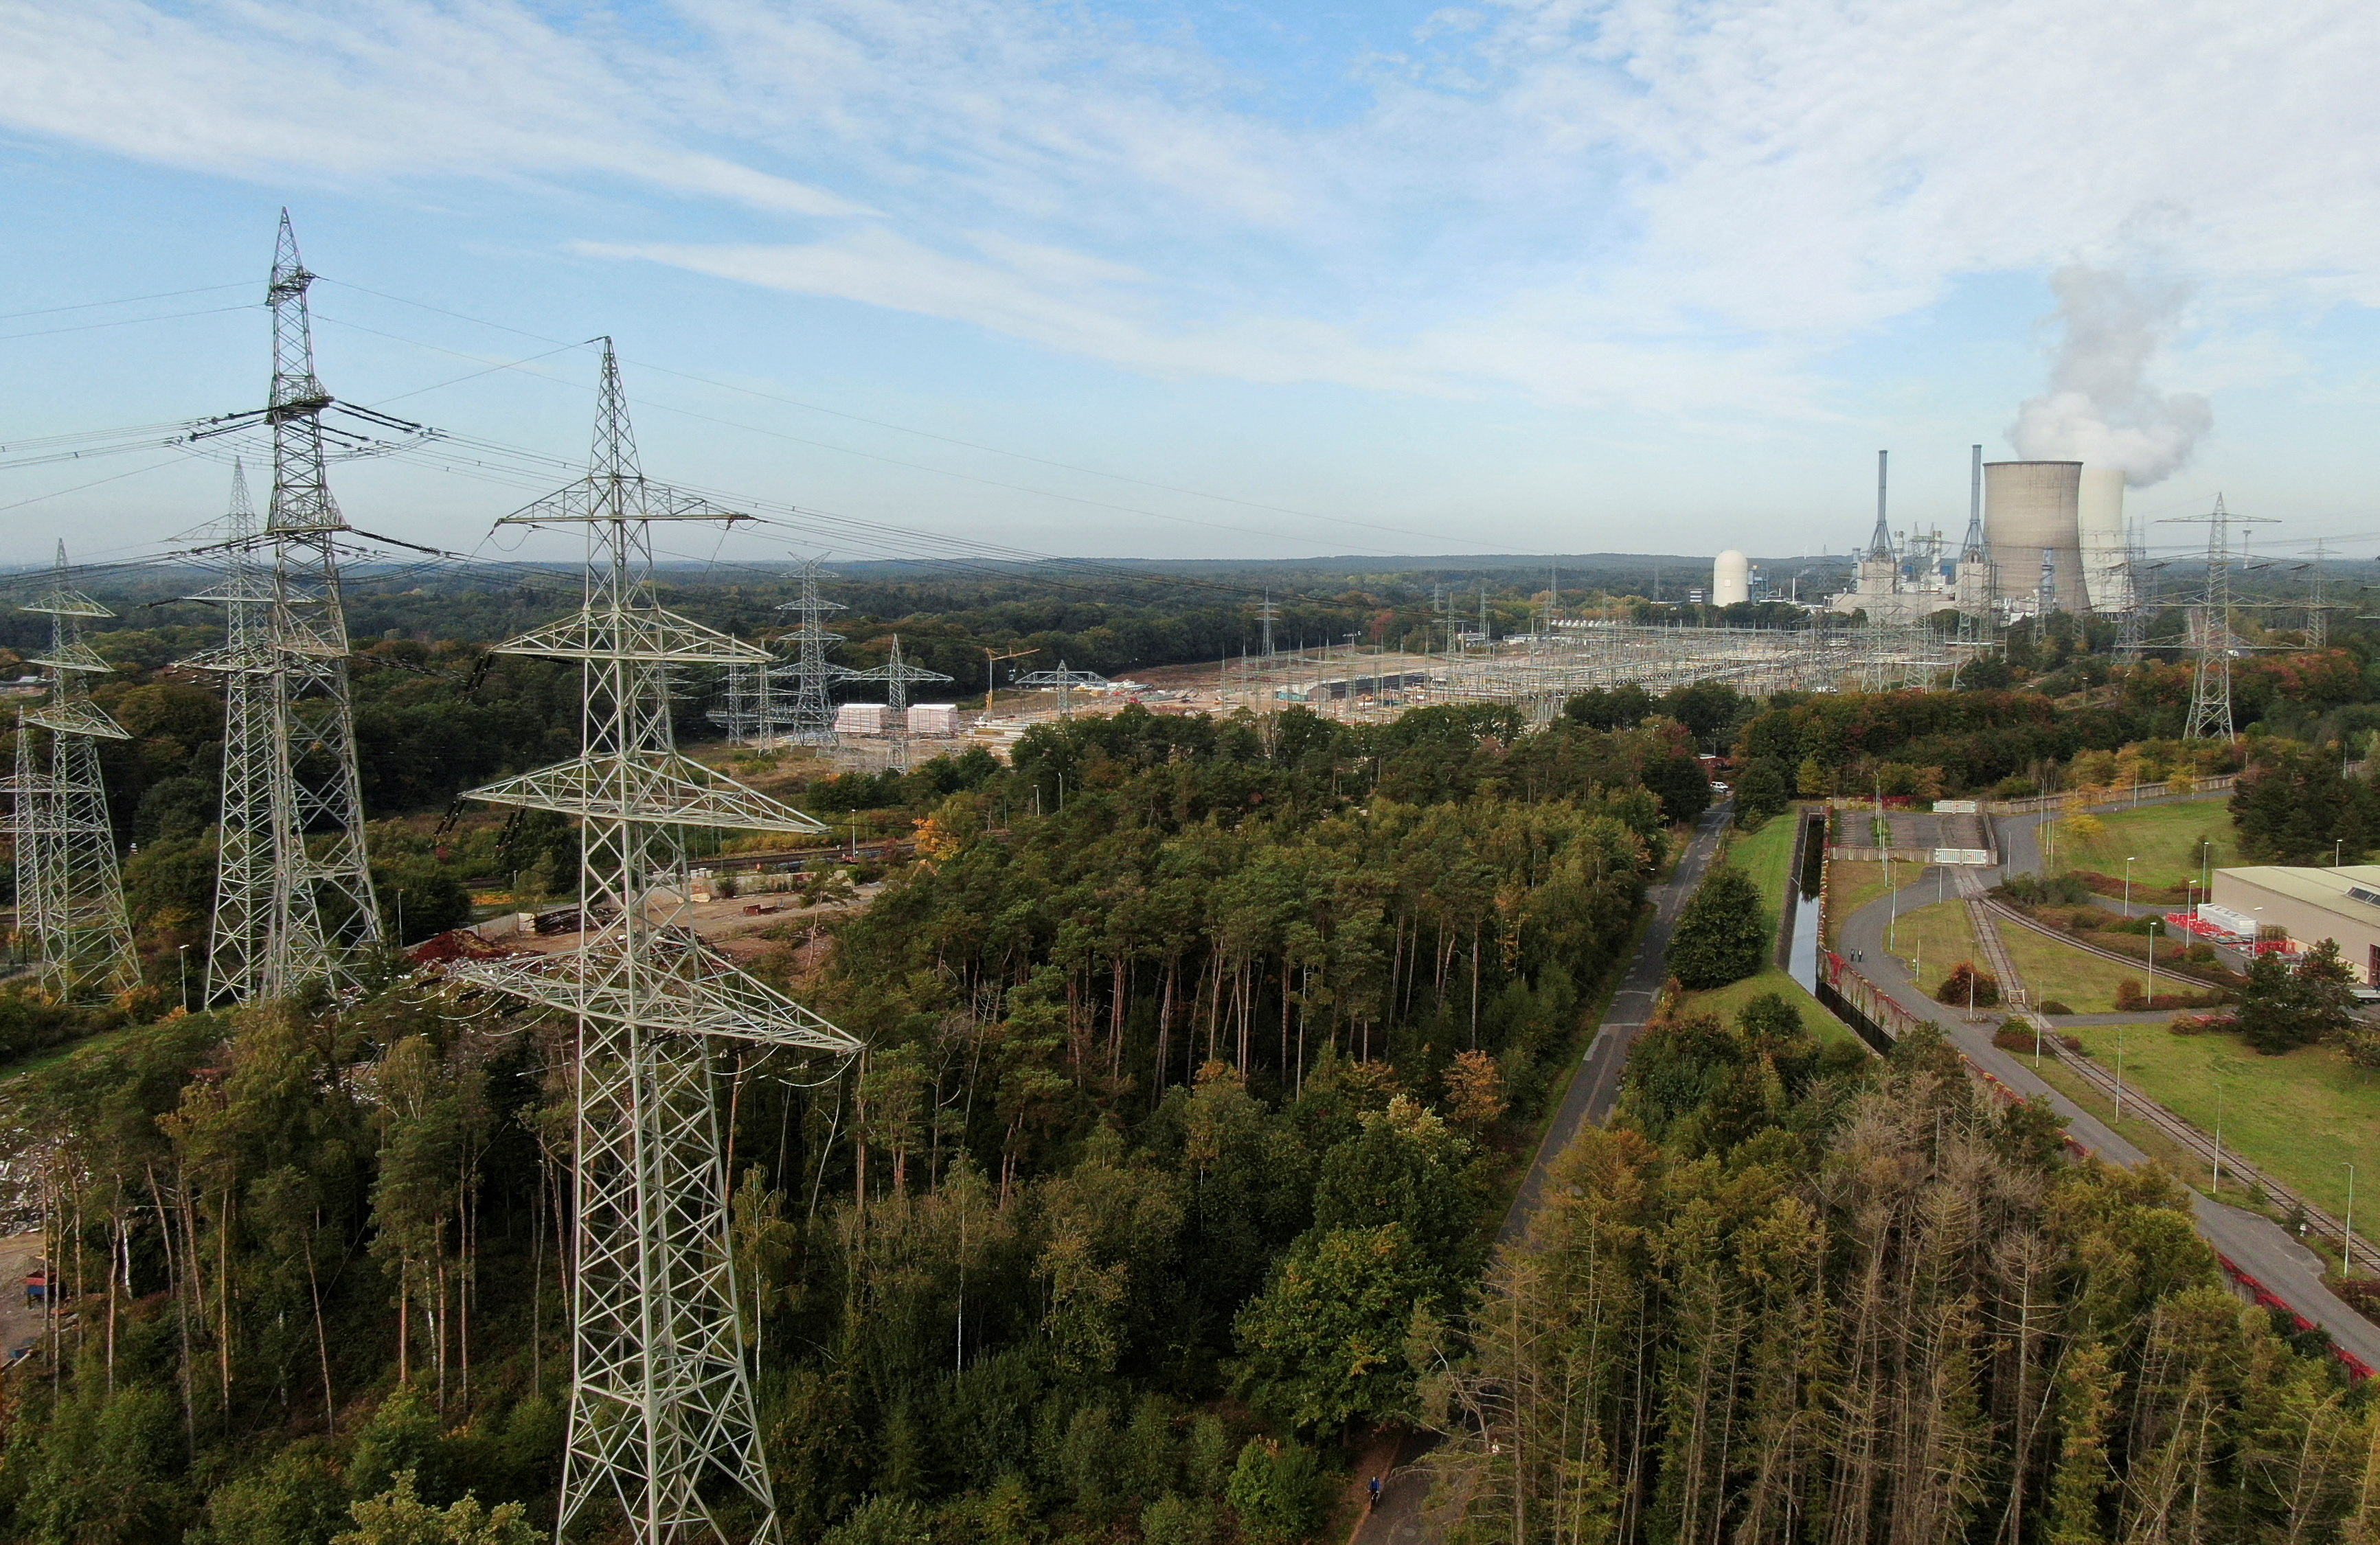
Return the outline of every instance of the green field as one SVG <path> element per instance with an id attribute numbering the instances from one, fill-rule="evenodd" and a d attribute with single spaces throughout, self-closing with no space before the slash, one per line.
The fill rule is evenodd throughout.
<path id="1" fill-rule="evenodd" d="M 1679 1001 L 1680 1011 L 1712 1014 L 1731 1025 L 1743 1006 L 1755 997 L 1771 991 L 1783 996 L 1800 1010 L 1804 1025 L 1824 1044 L 1837 1041 L 1865 1046 L 1852 1031 L 1823 1008 L 1809 992 L 1784 971 L 1772 968 L 1720 989 L 1683 994 Z"/>
<path id="2" fill-rule="evenodd" d="M 2123 878 L 2126 857 L 2133 857 L 2132 876 L 2142 887 L 2182 891 L 2186 882 L 2199 882 L 2202 871 L 2198 843 L 2204 839 L 2212 842 L 2206 870 L 2241 863 L 2226 799 L 2215 798 L 2095 815 L 2102 829 L 2095 837 L 2082 838 L 2074 833 L 2070 818 L 2061 823 L 2056 840 L 2056 866 L 2059 871 L 2082 869 Z"/>
<path id="3" fill-rule="evenodd" d="M 2077 1014 L 2114 1012 L 2119 984 L 2128 979 L 2147 985 L 2146 961 L 2131 970 L 2015 923 L 2002 922 L 1999 926 L 2001 940 L 2036 1008 L 2046 1001 L 2059 1001 Z M 2194 992 L 2200 984 L 2167 984 L 2160 991 L 2174 991 L 2178 984 Z"/>
<path id="4" fill-rule="evenodd" d="M 1772 936 L 1782 924 L 1783 908 L 1788 887 L 1792 884 L 1791 863 L 1795 836 L 1800 825 L 1798 808 L 1770 818 L 1756 833 L 1731 833 L 1725 853 L 1726 861 L 1745 872 L 1760 894 Z"/>
<path id="5" fill-rule="evenodd" d="M 1912 979 L 1929 995 L 1953 967 L 1964 960 L 1980 962 L 1965 903 L 1956 900 L 1928 903 L 1903 911 L 1887 935 L 1888 946 Z M 1917 898 L 1904 897 L 1904 907 Z M 1931 895 L 1930 885 L 1924 893 Z"/>
<path id="6" fill-rule="evenodd" d="M 1840 862 L 1829 863 L 1827 882 L 1828 945 L 1841 923 L 1865 905 L 1887 894 L 1886 866 L 1880 863 Z M 1910 864 L 1896 864 L 1892 866 L 1894 880 L 1906 885 L 1912 875 Z"/>
<path id="7" fill-rule="evenodd" d="M 2209 1135 L 2216 1129 L 2217 1084 L 2221 1085 L 2222 1143 L 2337 1216 L 2346 1210 L 2349 1163 L 2362 1166 L 2357 1234 L 2365 1239 L 2380 1239 L 2367 1220 L 2378 1218 L 2380 1156 L 2380 1071 L 2358 1068 L 2335 1046 L 2306 1047 L 2278 1057 L 2260 1056 L 2229 1034 L 2175 1035 L 2155 1025 L 2069 1027 L 2098 1064 L 2114 1070 L 2120 1027 L 2124 1081 Z"/>

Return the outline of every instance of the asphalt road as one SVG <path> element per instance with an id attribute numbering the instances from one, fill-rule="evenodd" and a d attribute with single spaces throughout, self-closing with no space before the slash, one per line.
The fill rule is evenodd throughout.
<path id="1" fill-rule="evenodd" d="M 1653 911 L 1624 974 L 1518 1189 L 1499 1235 L 1500 1244 L 1520 1239 L 1541 1200 L 1550 1166 L 1589 1120 L 1602 1121 L 1616 1104 L 1628 1049 L 1644 1025 L 1665 978 L 1666 952 L 1678 914 L 1707 869 L 1732 812 L 1730 804 L 1706 812 L 1669 878 L 1647 892 Z M 1360 1517 L 1349 1545 L 1421 1545 L 1427 1535 L 1421 1512 L 1428 1491 L 1428 1477 L 1410 1466 L 1430 1442 L 1424 1434 L 1408 1435 L 1396 1457 L 1398 1467 L 1385 1478 L 1379 1502 Z"/>
<path id="2" fill-rule="evenodd" d="M 1569 1146 L 1587 1121 L 1603 1121 L 1617 1103 L 1628 1052 L 1644 1025 L 1666 977 L 1666 950 L 1679 913 L 1706 871 L 1731 815 L 1731 803 L 1706 811 L 1670 878 L 1648 892 L 1654 910 L 1632 960 L 1543 1139 L 1499 1233 L 1500 1244 L 1521 1239 L 1538 1203 L 1552 1163 Z"/>
<path id="3" fill-rule="evenodd" d="M 1936 885 L 1930 875 L 1922 874 L 1894 895 L 1877 899 L 1837 925 L 1838 948 L 1861 954 L 1857 970 L 1905 1008 L 1936 1020 L 1964 1056 L 2020 1094 L 2047 1097 L 2075 1139 L 2110 1162 L 2130 1165 L 2147 1162 L 2142 1150 L 2032 1073 L 2029 1059 L 1991 1044 L 1998 1015 L 1969 1022 L 1955 1009 L 1929 1001 L 1885 948 L 1886 931 L 1896 897 L 1906 897 L 1905 909 L 1932 902 Z M 2380 1328 L 2356 1312 L 2323 1285 L 2319 1258 L 2271 1221 L 2193 1193 L 2197 1227 L 2215 1247 L 2302 1314 L 2328 1330 L 2336 1342 L 2373 1367 L 2380 1367 Z M 2016 851 L 2004 834 L 2002 851 L 2013 859 Z"/>

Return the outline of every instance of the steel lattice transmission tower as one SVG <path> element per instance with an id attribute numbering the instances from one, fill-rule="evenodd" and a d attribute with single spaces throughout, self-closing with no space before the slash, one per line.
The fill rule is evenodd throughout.
<path id="1" fill-rule="evenodd" d="M 313 981 L 349 984 L 362 951 L 381 938 L 381 923 L 367 862 L 337 544 L 349 529 L 328 488 L 322 413 L 334 403 L 315 374 L 307 293 L 313 277 L 303 266 L 285 209 L 282 214 L 268 298 L 273 315 L 274 371 L 263 420 L 273 434 L 273 483 L 263 529 L 228 541 L 231 578 L 209 597 L 225 603 L 230 619 L 226 645 L 187 663 L 222 674 L 227 685 L 223 824 L 228 847 L 218 882 L 206 986 L 209 1003 L 288 996 Z M 240 525 L 236 489 L 233 527 Z"/>
<path id="2" fill-rule="evenodd" d="M 81 622 L 115 615 L 73 585 L 63 542 L 58 544 L 53 588 L 19 610 L 51 618 L 51 641 L 46 654 L 33 660 L 50 680 L 47 702 L 18 718 L 16 776 L 12 781 L 19 928 L 39 941 L 39 973 L 45 990 L 58 1002 L 97 1004 L 137 984 L 139 974 L 97 748 L 99 739 L 129 740 L 128 733 L 89 698 L 85 678 L 113 670 L 80 639 Z M 29 727 L 51 731 L 46 769 L 32 751 Z"/>
<path id="3" fill-rule="evenodd" d="M 275 659 L 271 645 L 274 589 L 271 574 L 258 564 L 254 512 L 243 465 L 236 461 L 223 545 L 226 572 L 218 583 L 187 598 L 219 604 L 226 617 L 225 644 L 181 663 L 217 675 L 225 704 L 223 781 L 219 809 L 217 900 L 211 921 L 201 1002 L 241 1001 L 265 994 L 261 986 L 272 917 L 275 850 L 272 791 L 274 762 L 271 679 Z"/>
<path id="4" fill-rule="evenodd" d="M 952 676 L 905 663 L 903 658 L 898 634 L 892 634 L 887 664 L 864 670 L 844 670 L 842 679 L 848 682 L 882 682 L 886 685 L 895 770 L 909 771 L 909 741 L 906 719 L 908 689 L 911 684 L 932 682 L 952 682 Z"/>
<path id="5" fill-rule="evenodd" d="M 780 646 L 792 646 L 792 684 L 773 707 L 786 738 L 799 744 L 828 745 L 834 743 L 834 706 L 831 690 L 836 682 L 851 678 L 853 671 L 826 659 L 827 651 L 844 638 L 823 627 L 826 614 L 848 610 L 843 604 L 821 597 L 819 581 L 829 576 L 823 569 L 823 556 L 806 559 L 799 568 L 800 589 L 796 599 L 777 609 L 795 614 L 796 628 L 775 640 Z"/>
<path id="6" fill-rule="evenodd" d="M 1062 659 L 1056 669 L 1026 673 L 1012 682 L 1011 686 L 1028 689 L 1055 689 L 1059 694 L 1058 712 L 1062 719 L 1070 717 L 1072 694 L 1075 689 L 1104 687 L 1109 684 L 1108 679 L 1094 672 L 1071 670 Z"/>
<path id="7" fill-rule="evenodd" d="M 505 525 L 579 525 L 588 543 L 583 609 L 500 646 L 499 652 L 576 661 L 583 673 L 582 754 L 576 759 L 475 790 L 470 798 L 573 815 L 581 822 L 583 948 L 563 958 L 462 964 L 458 977 L 574 1016 L 577 1027 L 575 1362 L 558 1528 L 617 1504 L 637 1545 L 724 1539 L 710 1499 L 734 1494 L 760 1514 L 755 1540 L 781 1539 L 739 1323 L 711 1061 L 713 1036 L 849 1057 L 860 1049 L 852 1037 L 723 960 L 686 928 L 686 828 L 731 828 L 818 835 L 823 824 L 726 779 L 675 752 L 670 708 L 671 673 L 693 666 L 752 666 L 763 651 L 659 608 L 652 587 L 651 522 L 743 519 L 644 478 L 638 464 L 614 356 L 606 339 L 589 476 L 510 516 Z"/>
<path id="8" fill-rule="evenodd" d="M 2184 738 L 2217 737 L 2228 740 L 2236 735 L 2231 699 L 2231 658 L 2240 642 L 2231 629 L 2229 528 L 2234 525 L 2277 524 L 2270 518 L 2240 516 L 2228 513 L 2219 493 L 2210 513 L 2202 516 L 2168 517 L 2160 524 L 2204 524 L 2209 529 L 2205 582 L 2201 594 L 2188 612 L 2189 642 L 2194 656 L 2192 698 L 2184 729 Z"/>

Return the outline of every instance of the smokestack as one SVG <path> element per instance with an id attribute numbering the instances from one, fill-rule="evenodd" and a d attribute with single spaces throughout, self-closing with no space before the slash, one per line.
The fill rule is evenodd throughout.
<path id="1" fill-rule="evenodd" d="M 1867 556 L 1872 559 L 1891 560 L 1895 555 L 1887 518 L 1887 477 L 1888 451 L 1879 450 L 1876 523 Z"/>
<path id="2" fill-rule="evenodd" d="M 1976 444 L 1972 447 L 1971 474 L 1971 516 L 1961 556 L 1961 562 L 1981 561 L 1985 556 L 1983 525 L 1983 445 Z"/>

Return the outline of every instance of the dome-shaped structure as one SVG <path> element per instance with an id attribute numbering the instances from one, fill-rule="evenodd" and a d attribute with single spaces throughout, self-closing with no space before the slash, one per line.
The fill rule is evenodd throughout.
<path id="1" fill-rule="evenodd" d="M 1720 607 L 1749 601 L 1749 561 L 1742 551 L 1728 549 L 1715 559 L 1711 596 L 1713 604 Z"/>

